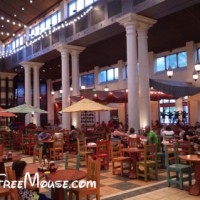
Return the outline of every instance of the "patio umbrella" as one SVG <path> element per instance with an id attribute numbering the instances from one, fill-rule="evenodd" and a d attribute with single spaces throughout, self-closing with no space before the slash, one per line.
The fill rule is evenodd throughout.
<path id="1" fill-rule="evenodd" d="M 70 112 L 79 112 L 94 111 L 92 112 L 97 111 L 108 111 L 115 110 L 118 108 L 114 108 L 107 106 L 103 105 L 94 101 L 90 100 L 86 98 L 85 98 L 81 100 L 76 103 L 74 103 L 74 104 L 67 107 L 60 111 L 61 113 Z"/>
<path id="2" fill-rule="evenodd" d="M 4 109 L 0 107 L 0 117 L 16 117 L 16 115 L 10 112 L 4 112 L 3 113 Z"/>
<path id="3" fill-rule="evenodd" d="M 108 111 L 115 110 L 118 108 L 114 108 L 107 106 L 101 104 L 86 98 L 85 98 L 81 100 L 76 103 L 75 103 L 72 105 L 67 107 L 60 111 L 61 113 L 70 112 L 85 112 L 85 117 L 86 115 L 86 113 L 89 111 L 93 112 L 98 111 Z M 86 128 L 87 130 L 87 119 L 85 124 Z"/>
<path id="4" fill-rule="evenodd" d="M 48 113 L 48 112 L 39 108 L 36 108 L 31 105 L 25 104 L 20 105 L 15 107 L 13 107 L 9 109 L 7 109 L 1 112 L 5 112 L 20 113 L 33 113 L 31 114 L 36 113 Z"/>

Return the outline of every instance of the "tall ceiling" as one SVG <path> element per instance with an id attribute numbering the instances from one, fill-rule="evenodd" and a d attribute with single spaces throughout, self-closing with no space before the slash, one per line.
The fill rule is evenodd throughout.
<path id="1" fill-rule="evenodd" d="M 163 3 L 140 12 L 138 14 L 159 20 L 153 27 L 149 29 L 148 38 L 148 45 L 149 51 L 160 52 L 168 50 L 169 51 L 175 48 L 184 46 L 189 41 L 200 42 L 200 0 L 178 0 L 174 1 L 168 0 L 164 0 Z M 102 67 L 116 63 L 119 59 L 126 60 L 126 36 L 125 29 L 117 23 L 116 23 L 111 26 L 109 30 L 103 30 L 106 31 L 115 31 L 115 35 L 96 43 L 92 44 L 89 42 L 96 37 L 101 37 L 98 34 L 75 41 L 72 45 L 77 45 L 87 47 L 80 55 L 80 72 L 88 71 L 96 66 Z M 54 7 L 62 0 L 45 0 L 41 1 L 37 0 L 31 0 L 34 2 L 30 4 L 30 0 L 15 0 L 14 3 L 10 0 L 0 0 L 0 14 L 9 17 L 14 20 L 14 13 L 17 14 L 16 20 L 25 24 L 29 24 L 36 20 L 37 16 L 42 17 L 49 11 L 54 9 Z M 47 54 L 32 60 L 38 62 L 44 62 L 45 64 L 40 71 L 40 77 L 43 79 L 57 79 L 61 77 L 61 60 L 59 52 L 53 51 Z M 13 32 L 18 29 L 10 24 L 4 22 L 9 32 Z M 0 35 L 0 40 L 5 40 L 6 37 Z M 21 9 L 22 5 L 25 9 L 23 12 Z M 3 23 L 1 19 L 0 23 Z"/>
<path id="2" fill-rule="evenodd" d="M 0 32 L 4 32 L 4 35 L 0 34 L 0 41 L 4 41 L 9 38 L 7 34 L 9 32 L 11 36 L 13 33 L 18 34 L 23 30 L 24 25 L 30 25 L 35 22 L 36 19 L 44 17 L 48 12 L 53 10 L 58 4 L 62 0 L 0 0 Z M 21 26 L 17 25 L 21 23 Z M 4 19 L 1 18 L 2 16 Z M 9 22 L 6 21 L 9 20 Z M 12 23 L 15 22 L 15 24 Z"/>

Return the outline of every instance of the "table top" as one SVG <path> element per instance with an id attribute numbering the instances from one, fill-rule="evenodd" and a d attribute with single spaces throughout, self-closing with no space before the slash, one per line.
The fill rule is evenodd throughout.
<path id="1" fill-rule="evenodd" d="M 54 182 L 59 180 L 60 181 L 69 181 L 69 182 L 71 181 L 78 180 L 82 179 L 86 177 L 86 172 L 80 170 L 72 169 L 68 168 L 70 169 L 62 170 L 58 170 L 55 172 L 50 173 L 49 177 L 49 181 L 50 180 Z"/>
<path id="2" fill-rule="evenodd" d="M 195 162 L 200 162 L 200 156 L 196 155 L 179 155 L 179 159 L 180 158 L 184 160 Z"/>
<path id="3" fill-rule="evenodd" d="M 144 152 L 144 148 L 123 148 L 122 150 L 123 152 L 132 153 Z"/>
<path id="4" fill-rule="evenodd" d="M 25 168 L 25 173 L 36 174 L 34 173 L 38 172 L 39 163 L 29 163 L 31 164 L 27 164 Z"/>
<path id="5" fill-rule="evenodd" d="M 21 157 L 19 156 L 13 155 L 12 158 L 12 160 L 3 160 L 3 156 L 0 156 L 0 162 L 4 162 L 4 163 L 8 162 L 12 162 L 16 161 L 21 160 Z"/>
<path id="6" fill-rule="evenodd" d="M 45 143 L 52 143 L 56 140 L 50 139 L 52 140 L 43 140 L 40 142 Z"/>

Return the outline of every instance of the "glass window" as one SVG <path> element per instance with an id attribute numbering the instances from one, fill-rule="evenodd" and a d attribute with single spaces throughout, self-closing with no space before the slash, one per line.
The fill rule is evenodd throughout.
<path id="1" fill-rule="evenodd" d="M 41 22 L 40 25 L 40 33 L 43 33 L 45 30 L 45 20 Z"/>
<path id="2" fill-rule="evenodd" d="M 35 35 L 35 31 L 34 26 L 31 30 L 31 37 L 33 38 Z"/>
<path id="3" fill-rule="evenodd" d="M 85 0 L 85 7 L 86 7 L 92 4 L 93 2 L 93 0 Z"/>
<path id="4" fill-rule="evenodd" d="M 187 52 L 181 52 L 179 53 L 178 54 L 178 67 L 182 68 L 180 67 L 186 67 L 187 65 Z"/>
<path id="5" fill-rule="evenodd" d="M 81 85 L 89 86 L 94 85 L 94 74 L 92 73 L 93 74 L 89 74 L 81 76 Z"/>
<path id="6" fill-rule="evenodd" d="M 46 20 L 46 30 L 50 29 L 51 25 L 50 27 L 51 23 L 51 18 L 49 16 Z"/>
<path id="7" fill-rule="evenodd" d="M 102 71 L 101 71 L 99 75 L 101 76 L 99 78 L 100 82 L 101 83 L 106 82 L 106 70 Z"/>
<path id="8" fill-rule="evenodd" d="M 15 41 L 16 40 L 12 41 L 12 50 L 15 49 Z"/>
<path id="9" fill-rule="evenodd" d="M 122 78 L 123 80 L 127 79 L 127 65 L 125 65 L 124 67 L 123 65 L 122 72 Z"/>
<path id="10" fill-rule="evenodd" d="M 114 80 L 114 69 L 111 69 L 107 70 L 107 81 L 111 81 Z"/>
<path id="11" fill-rule="evenodd" d="M 117 80 L 118 80 L 118 73 L 119 69 L 118 68 L 114 68 L 114 79 Z"/>
<path id="12" fill-rule="evenodd" d="M 39 35 L 39 30 L 40 32 L 39 27 L 39 23 L 36 27 L 35 25 L 35 36 Z"/>
<path id="13" fill-rule="evenodd" d="M 68 7 L 69 5 L 68 9 L 69 7 L 69 16 L 72 16 L 76 11 L 76 5 L 75 1 L 70 3 L 69 3 Z"/>
<path id="14" fill-rule="evenodd" d="M 170 67 L 173 69 L 177 68 L 177 59 L 176 54 L 171 54 L 173 55 L 166 56 L 166 68 L 168 69 Z"/>
<path id="15" fill-rule="evenodd" d="M 16 38 L 16 48 L 19 47 L 19 38 Z"/>
<path id="16" fill-rule="evenodd" d="M 83 9 L 84 9 L 84 0 L 78 0 L 77 3 L 77 12 Z"/>
<path id="17" fill-rule="evenodd" d="M 56 25 L 58 21 L 57 18 L 57 12 L 53 14 L 52 17 L 52 26 Z"/>
<path id="18" fill-rule="evenodd" d="M 20 36 L 19 41 L 19 45 L 23 45 L 24 41 L 24 36 L 22 36 L 24 35 Z"/>
<path id="19" fill-rule="evenodd" d="M 61 22 L 61 13 L 62 12 L 58 11 L 58 23 Z"/>
<path id="20" fill-rule="evenodd" d="M 165 57 L 161 57 L 156 59 L 156 63 L 157 69 L 156 70 L 157 72 L 164 71 L 165 71 Z"/>

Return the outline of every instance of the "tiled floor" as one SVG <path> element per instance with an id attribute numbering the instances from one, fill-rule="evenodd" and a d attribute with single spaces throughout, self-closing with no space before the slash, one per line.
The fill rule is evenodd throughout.
<path id="1" fill-rule="evenodd" d="M 166 186 L 165 169 L 159 170 L 159 180 L 157 181 L 152 179 L 152 180 L 146 182 L 142 179 L 136 180 L 138 179 L 129 179 L 128 177 L 124 177 L 116 175 L 112 175 L 111 168 L 107 171 L 108 170 L 101 170 L 101 176 L 100 187 L 101 199 L 110 200 L 162 200 L 180 200 L 178 199 L 185 200 L 191 200 L 200 199 L 200 195 L 199 197 L 189 195 L 188 190 L 187 184 L 185 185 L 184 190 L 180 190 L 177 186 L 173 186 L 169 188 Z M 22 155 L 18 152 L 22 157 L 22 160 L 24 160 L 28 163 L 32 163 L 32 157 Z M 73 155 L 69 158 L 69 167 L 75 167 L 75 159 Z M 41 192 L 46 194 L 50 198 L 50 192 L 48 188 L 42 189 L 41 188 Z M 64 161 L 55 161 L 59 165 L 59 169 L 64 169 Z M 84 166 L 79 170 L 87 170 Z"/>

